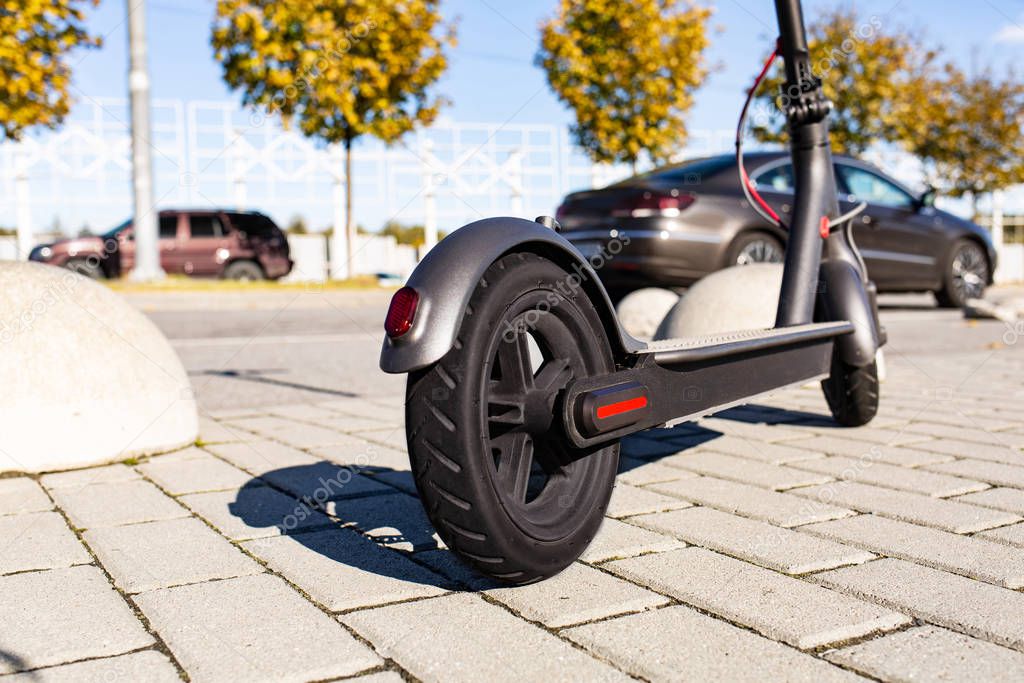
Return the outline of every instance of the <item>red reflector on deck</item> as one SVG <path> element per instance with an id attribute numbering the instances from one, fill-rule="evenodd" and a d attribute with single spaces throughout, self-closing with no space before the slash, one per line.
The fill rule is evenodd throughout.
<path id="1" fill-rule="evenodd" d="M 646 397 L 642 396 L 598 407 L 596 413 L 598 419 L 605 419 L 617 415 L 646 407 L 648 402 Z"/>

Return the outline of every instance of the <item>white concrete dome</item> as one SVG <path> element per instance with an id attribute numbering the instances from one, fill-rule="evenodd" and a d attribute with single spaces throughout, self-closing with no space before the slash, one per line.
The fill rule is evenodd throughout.
<path id="1" fill-rule="evenodd" d="M 102 285 L 63 269 L 29 262 L 0 262 L 0 439 L 0 471 L 37 472 L 96 464 L 180 447 L 195 441 L 198 429 L 196 406 L 188 376 L 169 342 L 149 319 Z"/>

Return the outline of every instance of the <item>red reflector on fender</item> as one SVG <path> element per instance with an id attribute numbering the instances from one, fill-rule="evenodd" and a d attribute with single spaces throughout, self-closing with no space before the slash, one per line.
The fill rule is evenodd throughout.
<path id="1" fill-rule="evenodd" d="M 414 319 L 418 304 L 419 296 L 415 289 L 407 286 L 401 288 L 394 294 L 389 306 L 385 322 L 385 330 L 388 337 L 393 339 L 402 336 L 411 329 Z"/>
<path id="2" fill-rule="evenodd" d="M 642 396 L 598 407 L 596 413 L 598 419 L 604 419 L 624 413 L 644 408 L 648 405 L 647 397 Z"/>
<path id="3" fill-rule="evenodd" d="M 824 239 L 828 237 L 830 232 L 830 219 L 826 216 L 822 216 L 819 226 L 819 230 L 820 236 Z"/>

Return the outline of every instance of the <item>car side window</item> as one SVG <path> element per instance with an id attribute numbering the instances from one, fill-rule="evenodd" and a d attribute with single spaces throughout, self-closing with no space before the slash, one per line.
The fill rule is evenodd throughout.
<path id="1" fill-rule="evenodd" d="M 901 209 L 909 209 L 913 207 L 914 201 L 910 195 L 893 183 L 877 174 L 861 168 L 841 164 L 837 164 L 838 171 L 849 193 L 861 201 L 876 205 Z"/>
<path id="2" fill-rule="evenodd" d="M 217 216 L 209 215 L 194 215 L 190 217 L 190 233 L 192 238 L 218 238 L 222 236 L 223 232 L 221 221 Z"/>
<path id="3" fill-rule="evenodd" d="M 170 216 L 161 216 L 159 219 L 159 238 L 171 239 L 176 238 L 177 235 L 178 215 L 172 215 Z"/>
<path id="4" fill-rule="evenodd" d="M 759 173 L 755 171 L 755 176 L 753 177 L 756 187 L 759 191 L 768 191 L 782 193 L 794 193 L 794 185 L 792 165 L 787 163 L 772 167 L 764 171 Z"/>

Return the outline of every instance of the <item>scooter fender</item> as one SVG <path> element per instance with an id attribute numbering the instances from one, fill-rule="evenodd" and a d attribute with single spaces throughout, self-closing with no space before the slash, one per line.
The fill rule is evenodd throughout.
<path id="1" fill-rule="evenodd" d="M 822 260 L 819 273 L 819 290 L 817 300 L 818 313 L 815 317 L 822 322 L 849 320 L 855 328 L 852 333 L 838 337 L 835 342 L 839 358 L 845 362 L 856 367 L 864 367 L 874 360 L 881 341 L 873 301 L 856 268 L 847 261 L 837 260 Z"/>
<path id="2" fill-rule="evenodd" d="M 412 328 L 398 339 L 385 338 L 380 358 L 380 368 L 386 373 L 405 373 L 423 368 L 440 360 L 453 346 L 472 292 L 485 272 L 497 259 L 510 252 L 525 251 L 537 253 L 555 261 L 580 278 L 580 283 L 597 307 L 608 330 L 611 342 L 619 351 L 630 352 L 643 346 L 619 326 L 609 297 L 590 263 L 573 245 L 554 231 L 536 222 L 510 217 L 483 219 L 458 229 L 439 242 L 416 267 L 406 285 L 418 291 L 419 299 Z"/>

